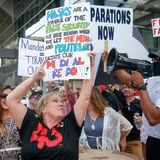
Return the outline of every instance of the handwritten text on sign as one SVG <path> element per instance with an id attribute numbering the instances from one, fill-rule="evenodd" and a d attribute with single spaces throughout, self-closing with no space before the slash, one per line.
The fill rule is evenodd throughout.
<path id="1" fill-rule="evenodd" d="M 45 54 L 49 57 L 49 61 L 47 64 L 47 71 L 46 78 L 47 80 L 60 79 L 86 79 L 90 78 L 90 62 L 89 58 L 87 54 L 91 47 L 90 44 L 90 8 L 89 3 L 85 3 L 85 5 L 80 3 L 75 5 L 62 7 L 49 10 L 46 11 L 46 23 L 45 32 L 46 30 L 45 41 L 46 49 Z"/>
<path id="2" fill-rule="evenodd" d="M 44 46 L 44 42 L 36 41 L 23 38 L 20 38 L 19 43 L 19 48 L 18 65 L 18 75 L 21 76 L 30 76 L 35 72 L 36 68 L 40 66 L 40 65 L 44 60 L 45 59 L 44 54 L 45 47 Z"/>

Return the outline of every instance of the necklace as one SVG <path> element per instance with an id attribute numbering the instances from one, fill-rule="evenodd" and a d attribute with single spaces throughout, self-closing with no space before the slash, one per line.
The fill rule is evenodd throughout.
<path id="1" fill-rule="evenodd" d="M 95 121 L 91 119 L 91 129 L 94 130 L 96 129 L 95 125 Z"/>
<path id="2" fill-rule="evenodd" d="M 96 120 L 94 115 L 93 117 L 95 120 L 93 120 L 89 114 L 88 114 L 90 122 L 91 122 L 91 129 L 94 130 L 96 129 L 95 122 L 96 124 Z"/>

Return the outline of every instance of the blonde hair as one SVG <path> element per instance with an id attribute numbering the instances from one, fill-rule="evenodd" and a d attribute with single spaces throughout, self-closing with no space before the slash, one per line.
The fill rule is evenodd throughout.
<path id="1" fill-rule="evenodd" d="M 49 99 L 54 95 L 57 95 L 59 93 L 56 91 L 51 91 L 53 92 L 48 92 L 43 95 L 39 100 L 35 108 L 35 111 L 37 115 L 39 118 L 43 118 L 43 110 L 47 104 Z"/>
<path id="2" fill-rule="evenodd" d="M 94 106 L 95 111 L 101 115 L 102 117 L 104 115 L 104 111 L 107 106 L 108 106 L 108 102 L 104 99 L 102 95 L 98 89 L 98 88 L 93 87 L 92 90 L 91 94 L 90 101 Z"/>

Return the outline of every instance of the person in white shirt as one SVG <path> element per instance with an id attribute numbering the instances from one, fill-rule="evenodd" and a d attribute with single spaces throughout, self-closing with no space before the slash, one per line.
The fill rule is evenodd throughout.
<path id="1" fill-rule="evenodd" d="M 159 51 L 152 53 L 151 52 L 148 56 L 153 59 L 152 68 L 153 76 L 148 78 L 145 82 L 143 78 L 142 74 L 137 71 L 132 71 L 132 75 L 129 74 L 122 69 L 119 69 L 115 71 L 116 75 L 122 82 L 128 86 L 132 86 L 136 87 L 139 91 L 140 92 L 140 96 L 141 106 L 144 113 L 144 117 L 143 126 L 144 127 L 147 134 L 148 134 L 148 138 L 146 144 L 146 148 L 147 160 L 159 160 L 160 158 L 159 150 L 160 148 L 160 49 Z"/>

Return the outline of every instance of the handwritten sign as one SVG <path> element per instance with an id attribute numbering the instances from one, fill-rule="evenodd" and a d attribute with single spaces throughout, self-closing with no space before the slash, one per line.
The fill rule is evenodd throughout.
<path id="1" fill-rule="evenodd" d="M 91 47 L 90 42 L 90 7 L 89 3 L 80 3 L 70 6 L 66 6 L 49 10 L 46 11 L 45 38 L 45 54 L 49 59 L 46 68 L 46 75 L 44 80 L 73 79 L 90 79 L 90 62 L 89 58 L 87 54 Z"/>
<path id="2" fill-rule="evenodd" d="M 35 71 L 38 66 L 43 62 L 45 58 L 44 55 L 45 45 L 44 47 L 44 42 L 36 41 L 23 38 L 20 38 L 19 43 L 19 47 L 18 64 L 18 75 L 20 76 L 24 76 L 28 77 L 32 75 Z"/>
<path id="3" fill-rule="evenodd" d="M 101 6 L 91 5 L 91 26 L 90 30 L 91 34 L 90 33 L 91 42 L 93 46 L 93 50 L 96 54 L 97 52 L 96 59 L 96 64 L 100 64 L 101 56 L 102 52 L 107 49 L 108 53 L 111 49 L 111 48 L 116 47 L 118 51 L 123 53 L 127 53 L 126 51 L 127 45 L 129 46 L 128 42 L 129 42 L 132 36 L 133 18 L 132 19 L 133 13 L 132 9 L 124 8 L 113 7 L 105 6 Z M 95 73 L 97 73 L 99 65 L 95 65 Z M 99 79 L 104 79 L 106 80 L 107 75 L 104 75 L 105 77 Z M 105 47 L 105 42 L 107 42 L 107 47 Z M 103 73 L 104 69 L 102 69 Z M 108 64 L 103 64 L 106 65 Z"/>
<path id="4" fill-rule="evenodd" d="M 104 42 L 107 41 L 108 41 L 108 47 L 109 51 L 112 47 L 120 48 L 124 53 L 126 46 L 125 48 L 123 44 L 125 44 L 129 41 L 132 36 L 133 26 L 133 11 L 132 9 L 124 8 L 113 7 L 103 6 L 95 6 L 91 5 L 91 30 L 90 28 L 91 34 L 91 38 L 93 46 L 93 50 L 97 53 L 97 52 L 101 52 L 102 53 L 104 49 Z"/>
<path id="5" fill-rule="evenodd" d="M 152 19 L 151 21 L 152 25 L 152 29 L 153 37 L 160 37 L 160 18 L 155 18 L 157 19 Z"/>

